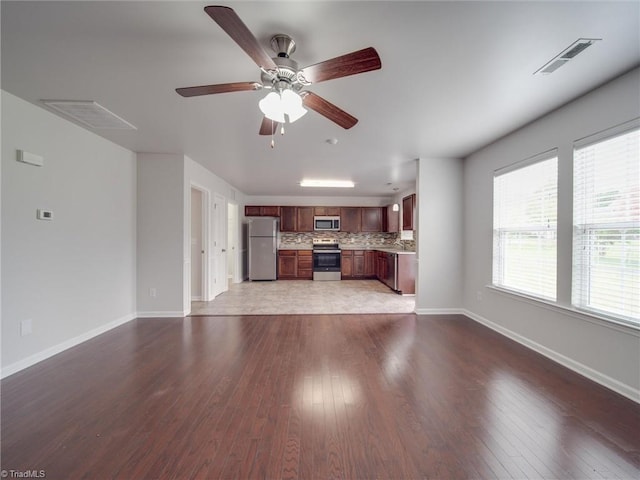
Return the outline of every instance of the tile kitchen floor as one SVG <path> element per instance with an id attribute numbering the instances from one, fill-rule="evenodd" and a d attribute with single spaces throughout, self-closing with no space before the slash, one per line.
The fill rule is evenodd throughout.
<path id="1" fill-rule="evenodd" d="M 317 281 L 306 280 L 245 282 L 231 285 L 228 291 L 221 294 L 211 302 L 193 301 L 191 315 L 270 315 L 293 314 L 338 314 L 361 313 L 412 313 L 415 307 L 415 297 L 399 295 L 377 280 Z"/>

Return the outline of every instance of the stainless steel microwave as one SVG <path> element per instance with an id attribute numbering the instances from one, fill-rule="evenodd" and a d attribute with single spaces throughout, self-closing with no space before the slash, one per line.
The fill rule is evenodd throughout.
<path id="1" fill-rule="evenodd" d="M 340 231 L 340 216 L 314 216 L 314 231 Z"/>

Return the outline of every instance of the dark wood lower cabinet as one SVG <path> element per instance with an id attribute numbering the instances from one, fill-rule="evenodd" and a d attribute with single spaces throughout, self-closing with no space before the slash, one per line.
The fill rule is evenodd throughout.
<path id="1" fill-rule="evenodd" d="M 341 275 L 343 279 L 352 278 L 353 276 L 353 251 L 342 250 L 341 255 Z"/>
<path id="2" fill-rule="evenodd" d="M 312 250 L 278 250 L 278 279 L 313 279 L 313 267 Z"/>
<path id="3" fill-rule="evenodd" d="M 364 277 L 365 264 L 365 260 L 364 251 L 354 251 L 353 264 L 353 273 L 354 277 Z"/>
<path id="4" fill-rule="evenodd" d="M 277 275 L 278 279 L 293 279 L 297 278 L 297 272 L 298 268 L 297 261 L 297 251 L 293 250 L 278 250 L 278 273 Z"/>
<path id="5" fill-rule="evenodd" d="M 364 276 L 368 278 L 374 278 L 376 275 L 376 265 L 377 251 L 364 251 Z"/>
<path id="6" fill-rule="evenodd" d="M 374 278 L 376 277 L 374 264 L 377 253 L 378 252 L 370 250 L 366 251 L 362 250 L 342 250 L 342 277 L 346 279 L 357 279 Z"/>
<path id="7" fill-rule="evenodd" d="M 343 249 L 341 253 L 341 278 L 345 280 L 354 279 L 371 279 L 376 278 L 384 283 L 389 272 L 387 253 L 379 250 L 349 250 Z M 278 279 L 313 279 L 313 254 L 311 250 L 278 250 Z M 415 255 L 405 254 L 398 254 L 397 268 L 398 282 L 398 292 L 405 294 L 415 294 Z"/>
<path id="8" fill-rule="evenodd" d="M 311 250 L 297 250 L 297 257 L 298 260 L 297 265 L 298 267 L 297 276 L 298 279 L 313 279 L 313 259 Z"/>

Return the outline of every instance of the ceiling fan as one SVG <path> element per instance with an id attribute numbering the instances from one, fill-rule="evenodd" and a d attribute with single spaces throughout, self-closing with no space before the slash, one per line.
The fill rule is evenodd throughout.
<path id="1" fill-rule="evenodd" d="M 271 39 L 271 46 L 278 56 L 272 58 L 266 53 L 254 36 L 238 16 L 233 9 L 225 6 L 207 6 L 204 10 L 252 59 L 262 71 L 260 82 L 241 82 L 190 87 L 176 89 L 177 93 L 184 97 L 189 97 L 222 93 L 267 89 L 271 91 L 260 103 L 260 108 L 265 115 L 259 131 L 259 135 L 273 135 L 280 123 L 293 122 L 306 113 L 306 108 L 313 110 L 346 129 L 353 127 L 359 120 L 323 98 L 305 89 L 311 84 L 380 69 L 381 61 L 375 49 L 370 47 L 299 69 L 296 61 L 290 58 L 296 47 L 295 42 L 288 35 L 278 34 Z"/>

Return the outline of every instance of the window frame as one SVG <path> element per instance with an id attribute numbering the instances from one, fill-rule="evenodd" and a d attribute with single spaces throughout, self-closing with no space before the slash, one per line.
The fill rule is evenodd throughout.
<path id="1" fill-rule="evenodd" d="M 626 226 L 623 224 L 629 222 L 596 222 L 577 225 L 576 216 L 578 209 L 583 208 L 584 204 L 578 205 L 576 197 L 576 151 L 590 147 L 635 131 L 640 131 L 640 118 L 638 118 L 582 138 L 573 142 L 572 155 L 572 170 L 571 174 L 572 188 L 572 235 L 571 242 L 572 248 L 571 279 L 571 308 L 583 314 L 600 318 L 606 321 L 629 326 L 635 329 L 640 329 L 640 319 L 586 305 L 581 296 L 588 287 L 583 284 L 576 287 L 578 275 L 585 282 L 591 282 L 592 278 L 589 271 L 591 264 L 587 265 L 584 259 L 577 260 L 578 254 L 576 247 L 590 242 L 578 239 L 579 232 L 585 230 L 579 238 L 591 237 L 590 231 L 599 230 L 621 230 L 639 227 L 632 223 Z M 577 288 L 583 291 L 578 293 Z"/>
<path id="2" fill-rule="evenodd" d="M 558 239 L 559 181 L 559 157 L 557 148 L 553 148 L 496 170 L 493 172 L 492 201 L 493 214 L 492 227 L 492 252 L 491 287 L 495 289 L 547 303 L 557 304 L 558 294 Z M 540 228 L 540 225 L 531 225 L 532 228 L 515 227 L 511 228 L 497 228 L 496 223 L 497 216 L 496 207 L 496 179 L 504 175 L 537 165 L 544 162 L 555 160 L 555 206 L 556 210 L 555 221 L 555 228 L 551 230 L 547 228 Z M 533 233 L 542 232 L 553 232 L 555 239 L 554 278 L 555 289 L 551 297 L 541 292 L 535 292 L 516 288 L 497 281 L 497 275 L 504 279 L 502 270 L 505 263 L 504 258 L 505 250 L 498 248 L 499 240 L 505 234 L 521 232 Z"/>

